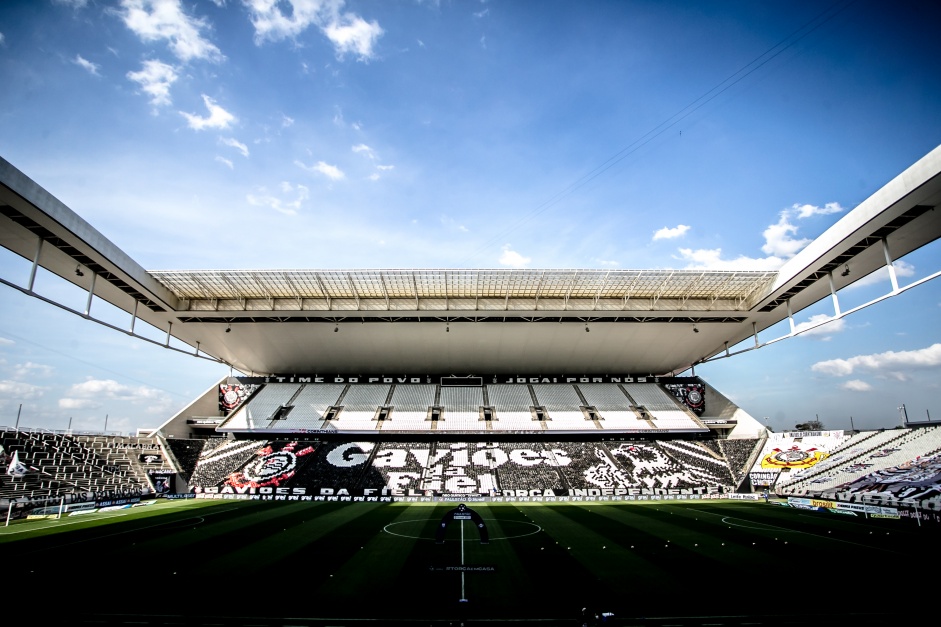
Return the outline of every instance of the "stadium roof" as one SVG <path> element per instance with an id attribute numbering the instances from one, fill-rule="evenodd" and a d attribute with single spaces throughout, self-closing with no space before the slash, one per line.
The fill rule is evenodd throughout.
<path id="1" fill-rule="evenodd" d="M 939 276 L 937 272 L 910 285 L 898 286 L 891 262 L 941 237 L 941 146 L 931 152 L 845 216 L 777 271 L 533 269 L 216 270 L 146 271 L 80 217 L 7 162 L 0 158 L 0 244 L 32 263 L 29 279 L 0 278 L 0 282 L 84 317 L 114 326 L 93 316 L 93 299 L 102 299 L 128 313 L 129 326 L 115 329 L 185 352 L 224 362 L 247 374 L 514 374 L 679 374 L 695 364 L 764 345 L 800 332 L 792 322 L 790 334 L 766 339 L 760 333 L 822 299 L 834 297 L 834 317 L 842 317 L 871 303 L 841 312 L 837 296 L 840 289 L 888 265 L 893 287 L 880 300 Z M 40 267 L 88 291 L 88 304 L 82 312 L 33 291 L 34 277 Z M 140 321 L 155 327 L 162 341 L 140 331 Z"/>

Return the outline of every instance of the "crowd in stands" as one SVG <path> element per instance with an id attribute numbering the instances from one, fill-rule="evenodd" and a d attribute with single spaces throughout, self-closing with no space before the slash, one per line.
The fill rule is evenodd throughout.
<path id="1" fill-rule="evenodd" d="M 781 495 L 808 496 L 865 502 L 893 502 L 905 499 L 917 499 L 921 503 L 931 502 L 941 504 L 941 467 L 938 463 L 938 457 L 941 452 L 941 426 L 921 426 L 923 427 L 861 432 L 841 440 L 840 445 L 832 448 L 826 458 L 800 474 L 779 478 L 774 489 Z"/>
<path id="2" fill-rule="evenodd" d="M 756 447 L 759 441 L 756 439 L 722 439 L 713 441 L 716 448 L 716 452 L 722 455 L 726 459 L 735 484 L 739 485 L 751 466 L 754 460 L 752 459 L 756 452 Z"/>
<path id="3" fill-rule="evenodd" d="M 235 441 L 222 438 L 213 438 L 204 441 L 204 447 L 197 459 L 196 463 L 190 474 L 190 484 L 195 485 L 217 485 L 223 483 L 231 474 L 241 470 L 268 442 L 250 441 Z"/>
<path id="4" fill-rule="evenodd" d="M 712 488 L 749 491 L 748 472 L 777 472 L 771 490 L 779 496 L 807 496 L 867 503 L 913 503 L 941 510 L 941 425 L 846 434 L 842 431 L 774 434 L 769 439 L 636 439 L 578 442 L 565 440 L 499 441 L 356 441 L 239 440 L 220 437 L 199 440 L 75 435 L 40 431 L 0 430 L 0 453 L 9 469 L 0 479 L 0 499 L 50 499 L 94 493 L 149 493 L 148 468 L 174 472 L 193 490 L 252 485 L 302 486 L 310 492 L 343 490 L 408 491 L 423 494 L 469 494 L 496 495 L 549 490 L 562 494 L 583 490 L 654 490 Z M 260 479 L 262 469 L 278 470 Z M 481 399 L 471 394 L 470 405 Z"/>
<path id="5" fill-rule="evenodd" d="M 727 461 L 711 447 L 695 441 L 569 442 L 363 442 L 341 441 L 312 443 L 313 452 L 293 467 L 291 477 L 285 477 L 286 485 L 303 485 L 307 490 L 336 489 L 410 490 L 425 493 L 491 494 L 522 490 L 550 490 L 563 492 L 593 489 L 673 489 L 714 488 L 732 492 L 736 487 Z M 192 474 L 191 485 L 201 489 L 216 487 L 253 460 L 286 449 L 282 441 L 233 441 L 223 447 L 209 441 Z M 291 443 L 291 448 L 305 445 Z"/>

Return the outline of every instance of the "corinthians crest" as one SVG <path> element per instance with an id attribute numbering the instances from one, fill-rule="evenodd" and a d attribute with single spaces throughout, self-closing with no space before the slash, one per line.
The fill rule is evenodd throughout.
<path id="1" fill-rule="evenodd" d="M 298 441 L 286 443 L 280 450 L 274 450 L 270 445 L 258 450 L 257 458 L 251 461 L 239 472 L 233 473 L 226 479 L 225 484 L 235 487 L 252 487 L 277 486 L 294 476 L 298 465 L 298 458 L 305 456 L 313 452 L 314 448 L 310 446 L 295 452 Z"/>
<path id="2" fill-rule="evenodd" d="M 762 459 L 761 464 L 761 468 L 807 468 L 813 466 L 830 455 L 826 452 L 813 448 L 802 450 L 796 445 L 786 450 L 776 448 Z"/>

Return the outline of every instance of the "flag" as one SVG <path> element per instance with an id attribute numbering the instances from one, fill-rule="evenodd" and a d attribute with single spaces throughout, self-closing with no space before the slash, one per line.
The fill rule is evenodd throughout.
<path id="1" fill-rule="evenodd" d="M 11 461 L 7 470 L 7 474 L 14 477 L 23 477 L 28 471 L 27 466 L 19 460 L 18 451 L 14 451 Z"/>

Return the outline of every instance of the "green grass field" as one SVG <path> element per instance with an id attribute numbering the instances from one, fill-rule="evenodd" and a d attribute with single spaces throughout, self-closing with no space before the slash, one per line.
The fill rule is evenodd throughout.
<path id="1" fill-rule="evenodd" d="M 451 522 L 442 545 L 433 540 L 442 517 L 457 504 L 302 503 L 166 500 L 152 506 L 50 520 L 18 521 L 0 529 L 0 552 L 7 575 L 4 616 L 51 611 L 71 624 L 328 625 L 378 624 L 497 624 L 580 625 L 584 605 L 616 615 L 609 622 L 620 625 L 793 624 L 812 622 L 862 624 L 913 616 L 935 602 L 934 565 L 938 556 L 939 529 L 899 520 L 878 520 L 791 509 L 764 503 L 707 501 L 685 502 L 545 504 L 470 504 L 486 522 L 491 542 L 482 545 L 471 522 Z"/>

